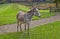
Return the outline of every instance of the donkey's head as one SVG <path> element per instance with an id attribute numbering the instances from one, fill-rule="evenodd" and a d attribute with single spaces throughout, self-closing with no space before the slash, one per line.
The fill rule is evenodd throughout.
<path id="1" fill-rule="evenodd" d="M 34 15 L 37 16 L 41 16 L 41 13 L 40 15 L 39 11 L 37 7 L 34 7 L 32 10 Z"/>

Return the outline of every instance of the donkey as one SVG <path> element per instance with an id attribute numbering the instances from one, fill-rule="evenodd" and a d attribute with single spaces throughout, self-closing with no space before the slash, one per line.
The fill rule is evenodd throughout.
<path id="1" fill-rule="evenodd" d="M 27 27 L 29 33 L 29 26 L 33 16 L 37 16 L 40 17 L 41 15 L 38 10 L 39 9 L 35 7 L 33 8 L 29 11 L 26 13 L 25 13 L 21 11 L 18 12 L 17 17 L 17 32 L 19 32 L 19 25 L 20 27 L 20 31 L 22 31 L 21 24 L 25 24 L 25 31 L 26 29 L 26 25 L 29 25 L 27 26 L 28 28 Z"/>

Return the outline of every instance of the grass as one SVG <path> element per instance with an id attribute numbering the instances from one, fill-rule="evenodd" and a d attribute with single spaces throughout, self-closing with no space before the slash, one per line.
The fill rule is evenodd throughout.
<path id="1" fill-rule="evenodd" d="M 29 7 L 19 4 L 14 4 L 10 3 L 12 4 L 0 4 L 0 25 L 11 24 L 16 23 L 16 15 L 18 11 L 22 11 L 27 12 L 30 10 Z M 40 18 L 35 16 L 31 19 L 33 20 L 37 20 L 41 18 L 44 18 L 49 17 L 54 15 L 52 12 L 50 15 L 49 10 L 39 10 L 41 13 L 42 14 Z M 47 13 L 44 13 L 45 12 Z"/>
<path id="2" fill-rule="evenodd" d="M 30 39 L 60 39 L 60 21 L 56 21 L 56 22 L 51 23 L 38 26 L 30 29 Z M 0 35 L 0 39 L 28 39 L 28 36 L 26 32 L 26 34 L 22 33 L 10 33 L 8 34 L 2 34 Z"/>

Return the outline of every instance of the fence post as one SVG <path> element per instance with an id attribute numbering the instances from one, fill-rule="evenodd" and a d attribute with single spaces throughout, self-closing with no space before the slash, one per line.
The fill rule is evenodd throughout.
<path id="1" fill-rule="evenodd" d="M 50 6 L 50 14 L 52 9 Z"/>

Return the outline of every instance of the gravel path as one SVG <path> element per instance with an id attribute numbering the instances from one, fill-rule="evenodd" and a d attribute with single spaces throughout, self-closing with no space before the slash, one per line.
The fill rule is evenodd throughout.
<path id="1" fill-rule="evenodd" d="M 47 18 L 42 19 L 33 21 L 31 21 L 30 26 L 30 28 L 35 27 L 38 25 L 41 25 L 49 23 L 56 21 L 60 21 L 60 15 L 55 15 L 57 16 L 54 16 Z M 0 26 L 0 34 L 4 34 L 10 32 L 16 32 L 17 30 L 16 26 L 17 28 L 17 24 L 9 24 L 11 25 L 6 25 Z M 24 26 L 22 24 L 22 29 L 24 29 Z"/>

